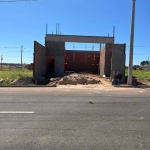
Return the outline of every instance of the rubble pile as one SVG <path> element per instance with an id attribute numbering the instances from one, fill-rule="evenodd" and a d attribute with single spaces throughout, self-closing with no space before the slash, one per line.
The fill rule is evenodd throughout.
<path id="1" fill-rule="evenodd" d="M 0 81 L 0 83 L 5 82 L 5 79 L 1 78 Z"/>
<path id="2" fill-rule="evenodd" d="M 95 79 L 89 75 L 87 74 L 80 74 L 75 73 L 68 75 L 61 78 L 61 77 L 54 78 L 50 78 L 49 81 L 50 82 L 47 82 L 46 86 L 55 87 L 58 85 L 73 85 L 82 84 L 80 85 L 96 84 L 101 83 L 99 79 Z M 30 85 L 32 86 L 36 84 L 33 81 L 33 77 L 25 77 L 23 78 L 14 80 L 11 84 L 12 85 L 18 85 L 16 86 L 26 85 L 30 86 Z"/>
<path id="3" fill-rule="evenodd" d="M 58 85 L 67 85 L 68 84 L 72 85 L 83 84 L 87 85 L 88 84 L 96 84 L 100 83 L 100 80 L 98 80 L 88 77 L 88 75 L 86 75 L 74 73 L 75 74 L 71 74 L 69 75 L 64 77 L 58 81 Z"/>
<path id="4" fill-rule="evenodd" d="M 34 85 L 33 81 L 31 80 L 34 78 L 30 77 L 24 77 L 26 78 L 17 79 L 19 80 L 14 80 L 11 85 Z"/>

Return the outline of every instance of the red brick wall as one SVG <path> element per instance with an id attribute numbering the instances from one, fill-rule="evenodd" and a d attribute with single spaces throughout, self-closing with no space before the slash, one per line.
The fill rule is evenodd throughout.
<path id="1" fill-rule="evenodd" d="M 98 68 L 99 60 L 100 56 L 99 58 L 99 52 L 87 51 L 66 51 L 65 54 L 65 71 L 70 71 L 81 72 L 85 71 L 94 73 L 98 73 Z"/>

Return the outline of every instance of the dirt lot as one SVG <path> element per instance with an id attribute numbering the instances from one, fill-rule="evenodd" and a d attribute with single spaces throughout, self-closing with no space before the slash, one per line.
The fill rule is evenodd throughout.
<path id="1" fill-rule="evenodd" d="M 106 80 L 101 78 L 97 75 L 92 74 L 88 73 L 82 73 L 76 74 L 78 73 L 74 73 L 63 77 L 51 78 L 49 82 L 46 86 L 63 86 L 61 85 L 70 86 L 74 86 L 72 85 L 81 86 L 98 86 L 111 85 L 109 81 Z M 33 85 L 37 86 L 33 83 L 32 78 L 33 77 L 25 77 L 27 78 L 22 78 L 18 80 L 16 80 L 10 85 L 14 85 L 18 86 L 17 85 L 21 86 L 22 85 L 26 85 L 31 86 L 29 85 L 35 86 Z"/>
<path id="2" fill-rule="evenodd" d="M 97 75 L 84 72 L 78 74 L 77 73 L 71 74 L 63 77 L 51 78 L 49 83 L 43 86 L 53 87 L 62 88 L 87 88 L 102 89 L 106 89 L 112 90 L 116 88 L 116 87 L 113 86 L 108 78 L 101 78 Z M 17 86 L 38 86 L 34 84 L 32 80 L 32 77 L 26 77 L 28 78 L 24 78 L 17 80 L 16 80 L 10 85 Z M 127 87 L 129 86 L 125 84 L 121 84 L 120 87 Z M 146 84 L 144 85 L 148 86 L 150 85 Z M 143 85 L 145 84 L 140 84 Z M 148 88 L 150 88 L 149 86 Z"/>

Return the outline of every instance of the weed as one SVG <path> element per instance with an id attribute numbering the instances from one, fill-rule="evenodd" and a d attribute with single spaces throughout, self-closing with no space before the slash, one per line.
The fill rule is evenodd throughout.
<path id="1" fill-rule="evenodd" d="M 0 70 L 0 78 L 6 79 L 5 80 L 5 82 L 1 83 L 0 84 L 1 85 L 8 85 L 13 81 L 16 79 L 19 79 L 25 77 L 31 77 L 33 73 L 33 71 L 32 70 L 22 69 L 24 70 L 16 69 L 2 69 L 4 70 Z"/>
<path id="2" fill-rule="evenodd" d="M 140 81 L 147 81 L 145 82 L 150 81 L 150 70 L 133 70 L 133 73 L 132 73 L 134 77 L 135 77 Z M 126 77 L 128 75 L 128 71 L 126 68 L 125 73 Z"/>

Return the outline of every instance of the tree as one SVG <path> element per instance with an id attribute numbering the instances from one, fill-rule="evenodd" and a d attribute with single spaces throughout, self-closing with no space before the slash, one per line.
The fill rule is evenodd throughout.
<path id="1" fill-rule="evenodd" d="M 137 70 L 135 69 L 141 67 L 139 65 L 134 65 L 133 68 L 132 66 L 133 70 Z"/>
<path id="2" fill-rule="evenodd" d="M 143 61 L 139 64 L 142 66 L 148 65 L 148 61 Z"/>

